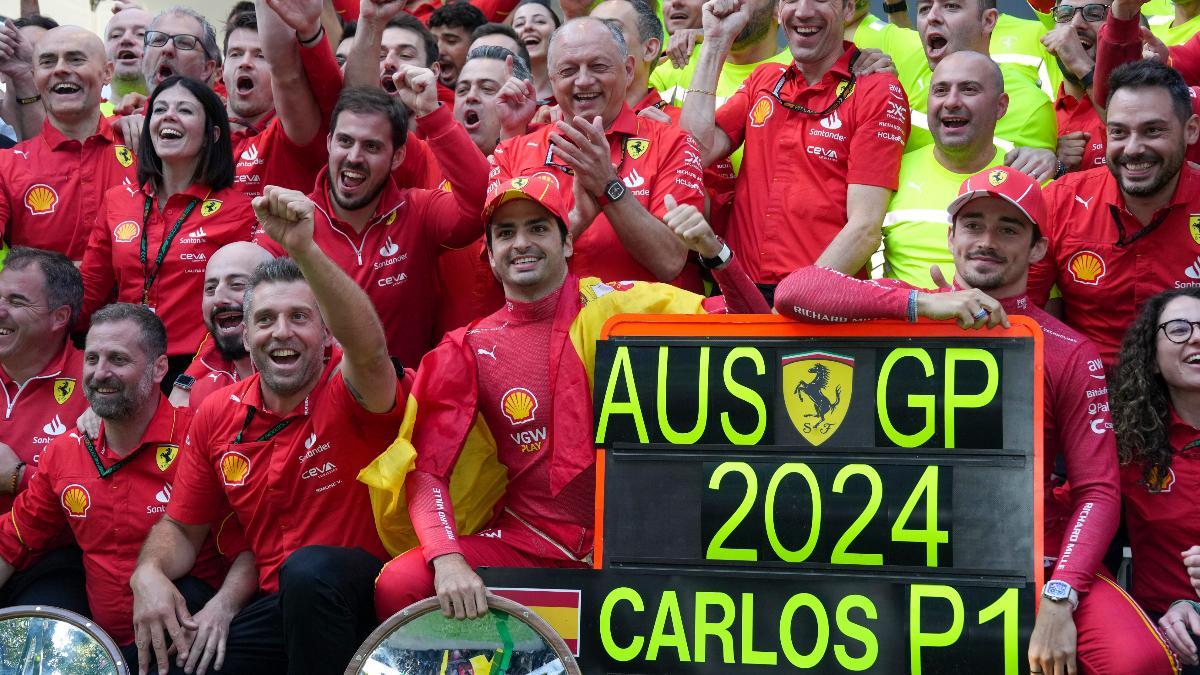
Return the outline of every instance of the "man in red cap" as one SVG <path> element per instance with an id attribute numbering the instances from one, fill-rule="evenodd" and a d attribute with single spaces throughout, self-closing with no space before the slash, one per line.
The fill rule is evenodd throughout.
<path id="1" fill-rule="evenodd" d="M 1177 673 L 1174 656 L 1138 606 L 1110 578 L 1098 571 L 1119 519 L 1119 490 L 1116 451 L 1099 352 L 1086 338 L 1030 303 L 1025 293 L 1029 268 L 1046 254 L 1047 243 L 1040 230 L 1047 214 L 1037 181 L 1004 165 L 968 177 L 948 210 L 951 220 L 948 241 L 956 267 L 955 283 L 929 292 L 896 280 L 862 281 L 823 267 L 804 267 L 790 274 L 777 288 L 776 310 L 804 322 L 839 322 L 875 319 L 955 319 L 962 328 L 1008 326 L 1007 313 L 1027 314 L 1042 326 L 1045 337 L 1045 404 L 1044 420 L 1045 530 L 1044 549 L 1047 578 L 1028 653 L 1030 673 L 1076 672 L 1076 660 L 1082 673 Z M 1069 488 L 1054 470 L 1060 453 L 1070 474 Z M 931 272 L 935 280 L 945 283 L 935 265 Z"/>
<path id="2" fill-rule="evenodd" d="M 452 332 L 424 359 L 407 405 L 406 422 L 395 444 L 359 476 L 372 488 L 377 527 L 392 554 L 408 551 L 387 565 L 376 580 L 376 610 L 383 617 L 436 592 L 446 614 L 470 618 L 485 610 L 484 585 L 473 568 L 480 566 L 565 567 L 585 565 L 592 553 L 595 478 L 589 377 L 600 329 L 608 317 L 620 313 L 767 312 L 768 308 L 731 253 L 693 205 L 678 205 L 669 194 L 663 220 L 682 245 L 696 252 L 729 296 L 708 299 L 663 283 L 627 282 L 606 284 L 593 277 L 580 279 L 568 274 L 567 261 L 574 248 L 567 226 L 568 212 L 555 181 L 544 175 L 511 177 L 498 185 L 484 206 L 489 263 L 506 291 L 506 306 L 483 320 Z M 481 457 L 507 475 L 506 488 L 478 469 Z M 457 506 L 462 531 L 477 533 L 461 537 L 454 515 Z M 457 463 L 461 468 L 451 491 L 450 477 Z M 461 491 L 465 477 L 475 481 Z"/>

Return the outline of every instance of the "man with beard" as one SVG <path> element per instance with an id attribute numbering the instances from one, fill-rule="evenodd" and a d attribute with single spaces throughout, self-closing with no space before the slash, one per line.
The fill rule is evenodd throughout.
<path id="1" fill-rule="evenodd" d="M 92 617 L 131 658 L 135 639 L 133 628 L 136 607 L 129 586 L 137 551 L 171 498 L 179 454 L 191 417 L 190 410 L 173 408 L 157 387 L 167 370 L 166 333 L 160 320 L 145 306 L 117 302 L 95 313 L 86 339 L 82 383 L 87 399 L 102 422 L 96 440 L 77 432 L 57 437 L 48 447 L 28 488 L 17 497 L 10 514 L 0 521 L 0 583 L 11 578 L 16 560 L 56 545 L 60 535 L 69 530 L 81 548 Z M 231 570 L 211 539 L 204 543 L 195 562 L 179 570 L 179 596 L 187 633 L 174 636 L 182 654 L 188 654 L 185 645 L 193 643 L 195 656 L 220 666 L 221 641 L 236 610 L 248 600 L 255 591 L 253 558 L 240 546 L 225 553 L 236 557 Z M 160 654 L 159 673 L 167 673 L 169 663 Z M 149 662 L 141 661 L 143 674 Z"/>
<path id="2" fill-rule="evenodd" d="M 969 176 L 948 208 L 950 223 L 947 239 L 956 267 L 954 285 L 928 291 L 896 280 L 863 281 L 823 267 L 805 267 L 794 272 L 779 285 L 775 302 L 777 312 L 803 322 L 830 323 L 876 319 L 954 319 L 962 329 L 1008 326 L 1007 314 L 1027 314 L 1043 328 L 1045 361 L 1043 466 L 1045 499 L 1044 549 L 1047 580 L 1028 646 L 1029 673 L 1050 675 L 1063 673 L 1163 675 L 1178 673 L 1174 657 L 1145 614 L 1104 571 L 1101 562 L 1121 516 L 1116 448 L 1097 350 L 1085 337 L 1032 304 L 1025 293 L 1029 269 L 1046 255 L 1047 244 L 1039 228 L 1051 223 L 1036 180 L 1003 165 Z M 1070 474 L 1069 488 L 1054 474 L 1059 460 Z"/>
<path id="3" fill-rule="evenodd" d="M 899 174 L 899 187 L 891 199 L 882 226 L 884 267 L 881 275 L 921 287 L 932 287 L 931 266 L 937 265 L 944 280 L 954 278 L 954 261 L 945 244 L 946 219 L 944 210 L 955 198 L 964 178 L 987 168 L 1003 165 L 1004 151 L 995 146 L 993 136 L 997 120 L 1005 114 L 1008 101 L 999 67 L 985 55 L 964 50 L 946 57 L 934 73 L 928 94 L 929 121 L 934 143 L 904 155 Z"/>
<path id="4" fill-rule="evenodd" d="M 705 260 L 726 295 L 722 298 L 705 298 L 665 284 L 579 278 L 568 272 L 567 259 L 573 252 L 564 193 L 547 173 L 509 178 L 496 187 L 486 205 L 488 260 L 505 291 L 506 305 L 483 320 L 449 334 L 424 361 L 407 404 L 409 422 L 387 452 L 362 473 L 362 480 L 372 487 L 378 527 L 396 558 L 381 572 L 376 583 L 376 612 L 381 619 L 435 592 L 446 616 L 471 617 L 487 612 L 484 585 L 473 569 L 480 566 L 582 567 L 591 561 L 596 477 L 590 382 L 596 341 L 607 318 L 623 313 L 762 313 L 769 310 L 727 246 L 715 236 L 696 206 L 677 204 L 668 194 L 662 228 Z M 463 466 L 502 465 L 507 484 L 492 483 L 495 473 L 484 470 L 462 491 L 461 475 L 450 478 L 461 457 Z"/>
<path id="5" fill-rule="evenodd" d="M 0 421 L 0 513 L 9 511 L 17 494 L 26 489 L 37 470 L 41 455 L 55 438 L 65 435 L 69 426 L 88 406 L 80 384 L 83 356 L 67 339 L 82 304 L 82 282 L 76 268 L 63 254 L 17 246 L 10 250 L 0 275 L 0 385 L 4 390 L 7 411 Z M 88 614 L 78 548 L 72 547 L 53 550 L 11 579 L 0 593 L 0 605 L 46 604 Z"/>
<path id="6" fill-rule="evenodd" d="M 548 69 L 555 96 L 564 118 L 559 122 L 501 142 L 494 151 L 491 189 L 502 181 L 519 176 L 546 175 L 569 197 L 570 231 L 575 239 L 572 272 L 607 279 L 671 281 L 684 288 L 700 290 L 697 270 L 686 268 L 687 250 L 662 224 L 660 217 L 667 211 L 666 198 L 703 208 L 703 171 L 694 139 L 682 129 L 634 113 L 625 101 L 635 65 L 619 28 L 593 16 L 570 20 L 554 32 L 549 42 Z"/>
<path id="7" fill-rule="evenodd" d="M 33 53 L 33 75 L 38 94 L 27 104 L 45 106 L 46 116 L 39 135 L 23 142 L 0 155 L 0 223 L 6 244 L 34 247 L 60 252 L 77 262 L 82 259 L 89 233 L 98 216 L 105 191 L 123 183 L 130 184 L 136 177 L 135 157 L 118 131 L 100 114 L 101 88 L 111 80 L 112 66 L 107 60 L 102 41 L 95 35 L 79 27 L 65 26 L 49 31 Z M 0 71 L 13 63 L 0 60 Z"/>
<path id="8" fill-rule="evenodd" d="M 723 105 L 758 67 L 767 63 L 790 64 L 793 60 L 789 49 L 779 50 L 778 33 L 779 25 L 775 17 L 775 0 L 747 0 L 749 16 L 747 23 L 735 37 L 721 66 L 714 90 L 714 102 L 717 107 Z M 696 44 L 691 51 L 689 60 L 682 67 L 669 60 L 653 69 L 648 81 L 649 86 L 657 90 L 670 105 L 682 107 L 685 100 L 692 90 L 692 84 L 700 60 L 701 44 Z M 743 147 L 738 147 L 728 157 L 736 171 L 741 167 Z M 702 13 L 698 7 L 695 15 L 698 25 Z"/>
<path id="9" fill-rule="evenodd" d="M 344 67 L 346 87 L 378 86 L 391 95 L 398 94 L 393 78 L 405 65 L 429 69 L 437 76 L 441 76 L 441 62 L 438 38 L 415 17 L 402 11 L 403 0 L 387 0 L 381 3 L 374 0 L 363 0 L 354 42 Z M 449 106 L 454 105 L 454 90 L 438 81 L 436 92 L 438 100 Z"/>
<path id="10" fill-rule="evenodd" d="M 713 100 L 719 71 L 732 44 L 751 19 L 752 4 L 747 0 L 709 0 L 704 10 L 705 38 L 691 94 L 683 105 L 682 126 L 695 134 L 706 166 L 744 144 L 745 151 L 727 231 L 730 246 L 742 254 L 749 275 L 770 299 L 774 286 L 796 267 L 817 263 L 851 274 L 861 274 L 881 241 L 881 224 L 891 195 L 897 187 L 897 176 L 909 126 L 907 98 L 893 74 L 881 72 L 859 75 L 853 70 L 861 52 L 843 38 L 844 22 L 854 9 L 852 0 L 779 3 L 776 17 L 786 32 L 792 63 L 766 63 L 755 70 L 736 94 L 717 110 Z"/>
<path id="11" fill-rule="evenodd" d="M 478 27 L 488 22 L 480 8 L 466 2 L 459 1 L 446 4 L 435 9 L 429 19 L 428 27 L 437 40 L 440 68 L 438 79 L 441 85 L 453 91 L 462 68 L 467 58 L 470 45 L 472 32 Z"/>
<path id="12" fill-rule="evenodd" d="M 1072 174 L 1056 181 L 1045 190 L 1049 216 L 1045 229 L 1049 252 L 1030 272 L 1029 296 L 1037 305 L 1044 305 L 1054 285 L 1060 290 L 1063 319 L 1097 345 L 1106 365 L 1114 363 L 1125 330 L 1143 301 L 1162 290 L 1200 284 L 1200 219 L 1191 214 L 1200 213 L 1200 170 L 1185 161 L 1186 147 L 1200 136 L 1200 119 L 1193 112 L 1190 91 L 1177 71 L 1156 61 L 1140 61 L 1119 67 L 1108 81 L 1106 167 Z"/>
<path id="13" fill-rule="evenodd" d="M 142 65 L 142 72 L 148 91 L 152 91 L 164 80 L 173 75 L 184 75 L 212 85 L 220 74 L 220 57 L 215 30 L 203 15 L 186 7 L 177 6 L 166 9 L 155 16 L 146 29 Z M 143 101 L 127 97 L 118 108 L 131 111 L 141 106 Z"/>
<path id="14" fill-rule="evenodd" d="M 269 186 L 253 205 L 265 232 L 289 255 L 260 265 L 248 283 L 244 303 L 244 341 L 258 372 L 203 402 L 182 446 L 179 472 L 165 518 L 148 536 L 131 583 L 139 612 L 134 618 L 142 649 L 152 647 L 162 661 L 166 652 L 165 633 L 175 641 L 181 630 L 177 595 L 169 580 L 191 565 L 211 522 L 232 508 L 258 564 L 260 596 L 233 619 L 225 656 L 228 673 L 333 673 L 344 670 L 358 645 L 374 627 L 373 583 L 386 555 L 372 521 L 367 490 L 355 480 L 358 472 L 395 438 L 404 412 L 405 391 L 388 356 L 383 328 L 365 293 L 322 250 L 313 238 L 318 206 L 299 192 Z M 335 340 L 342 351 L 331 350 Z"/>
<path id="15" fill-rule="evenodd" d="M 106 94 L 107 100 L 102 104 L 101 108 L 105 115 L 112 115 L 114 108 L 114 104 L 130 93 L 149 95 L 142 69 L 142 59 L 145 42 L 144 36 L 152 17 L 148 12 L 136 5 L 118 10 L 109 21 L 105 29 L 104 42 L 108 58 L 114 67 L 112 81 Z"/>
<path id="16" fill-rule="evenodd" d="M 443 249 L 467 246 L 483 234 L 479 213 L 486 195 L 487 163 L 462 126 L 456 123 L 448 107 L 439 105 L 435 93 L 436 80 L 433 71 L 402 64 L 395 77 L 396 98 L 374 88 L 352 88 L 344 90 L 333 112 L 328 142 L 329 162 L 309 198 L 318 205 L 315 238 L 322 250 L 367 292 L 386 330 L 389 354 L 413 368 L 434 342 L 437 256 Z M 403 161 L 408 130 L 407 109 L 412 111 L 449 181 L 449 190 L 397 187 L 391 172 Z M 275 254 L 283 253 L 279 246 L 263 242 Z"/>
<path id="17" fill-rule="evenodd" d="M 257 266 L 272 259 L 272 254 L 256 244 L 245 242 L 235 242 L 218 249 L 210 258 L 206 267 L 201 308 L 203 319 L 208 331 L 190 366 L 176 380 L 170 397 L 173 405 L 196 408 L 214 391 L 253 375 L 254 368 L 242 339 L 243 308 L 242 301 L 247 283 Z"/>

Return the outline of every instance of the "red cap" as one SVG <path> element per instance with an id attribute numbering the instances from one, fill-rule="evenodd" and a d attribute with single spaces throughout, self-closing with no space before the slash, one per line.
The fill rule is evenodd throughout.
<path id="1" fill-rule="evenodd" d="M 962 183 L 958 197 L 950 203 L 947 210 L 952 221 L 966 204 L 975 199 L 985 197 L 994 197 L 1004 199 L 1018 208 L 1037 228 L 1045 221 L 1045 208 L 1039 183 L 1031 177 L 1006 166 L 998 166 L 983 171 L 971 176 Z"/>
<path id="2" fill-rule="evenodd" d="M 530 199 L 541 205 L 565 223 L 568 223 L 568 211 L 562 201 L 559 184 L 554 178 L 544 173 L 540 173 L 533 176 L 515 177 L 503 182 L 490 192 L 483 208 L 483 217 L 486 222 L 490 222 L 492 215 L 499 206 L 514 199 Z"/>

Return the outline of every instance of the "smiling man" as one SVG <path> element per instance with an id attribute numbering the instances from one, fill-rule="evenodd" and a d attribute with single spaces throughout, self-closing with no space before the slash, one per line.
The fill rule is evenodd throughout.
<path id="1" fill-rule="evenodd" d="M 100 112 L 102 89 L 111 79 L 113 69 L 106 56 L 103 43 L 97 36 L 79 27 L 66 26 L 50 30 L 37 46 L 32 64 L 35 84 L 46 115 L 40 134 L 0 154 L 0 223 L 6 243 L 27 246 L 62 252 L 75 262 L 82 260 L 87 239 L 101 209 L 102 197 L 107 190 L 123 183 L 130 184 L 136 179 L 135 157 L 119 133 Z"/>
<path id="2" fill-rule="evenodd" d="M 467 2 L 451 2 L 435 9 L 429 19 L 429 29 L 437 39 L 440 68 L 439 83 L 445 87 L 453 90 L 466 60 L 471 43 L 471 32 L 488 21 L 479 8 Z"/>
<path id="3" fill-rule="evenodd" d="M 875 319 L 954 319 L 962 329 L 1008 326 L 1007 314 L 1026 314 L 1043 328 L 1045 360 L 1043 469 L 1045 500 L 1044 551 L 1046 582 L 1028 649 L 1029 673 L 1049 675 L 1062 673 L 1164 675 L 1178 673 L 1174 657 L 1145 614 L 1103 570 L 1103 557 L 1119 521 L 1120 495 L 1116 448 L 1097 350 L 1085 337 L 1030 303 L 1026 290 L 1030 266 L 1043 258 L 1048 247 L 1041 230 L 1049 221 L 1039 185 L 1032 178 L 1002 165 L 975 174 L 963 181 L 957 197 L 947 206 L 949 225 L 944 235 L 956 267 L 954 285 L 932 290 L 895 280 L 862 281 L 816 265 L 797 270 L 780 284 L 776 297 L 776 311 L 799 321 L 839 323 Z M 1070 477 L 1069 485 L 1055 471 L 1065 465 Z"/>
<path id="4" fill-rule="evenodd" d="M 120 101 L 126 94 L 133 93 L 149 95 L 141 66 L 144 47 L 144 35 L 152 17 L 149 13 L 139 7 L 133 6 L 116 12 L 105 27 L 104 40 L 107 55 L 114 68 L 110 94 L 107 101 L 103 104 L 106 114 L 111 115 L 113 104 Z"/>

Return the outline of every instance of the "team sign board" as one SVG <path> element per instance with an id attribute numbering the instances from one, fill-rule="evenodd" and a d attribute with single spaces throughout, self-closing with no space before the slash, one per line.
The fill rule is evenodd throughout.
<path id="1" fill-rule="evenodd" d="M 820 673 L 960 673 L 1009 675 L 1022 672 L 1041 576 L 1041 333 L 1035 324 L 1016 317 L 1010 330 L 964 332 L 952 325 L 871 324 L 815 327 L 770 317 L 627 317 L 609 323 L 608 338 L 597 345 L 593 401 L 598 465 L 596 570 L 556 573 L 493 570 L 490 583 L 579 590 L 580 618 L 574 635 L 584 673 L 777 673 L 804 670 Z"/>

